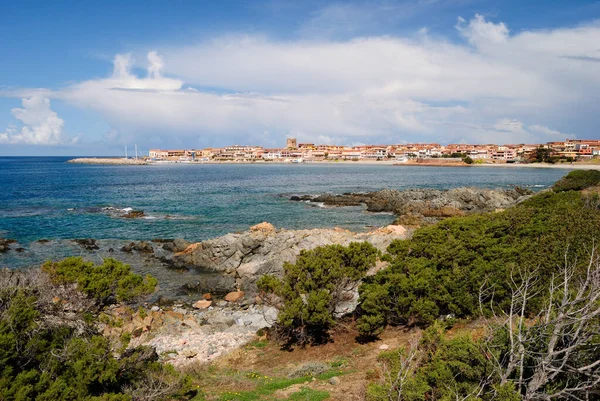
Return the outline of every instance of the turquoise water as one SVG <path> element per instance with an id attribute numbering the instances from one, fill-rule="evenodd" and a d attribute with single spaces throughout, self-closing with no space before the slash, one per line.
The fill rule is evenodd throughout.
<path id="1" fill-rule="evenodd" d="M 41 239 L 97 238 L 102 239 L 143 239 L 184 237 L 192 242 L 246 229 L 253 224 L 268 221 L 281 228 L 293 229 L 337 226 L 359 231 L 369 227 L 388 224 L 394 219 L 392 215 L 367 213 L 361 208 L 322 208 L 300 202 L 289 202 L 289 195 L 371 191 L 387 188 L 449 188 L 462 186 L 505 187 L 516 185 L 538 189 L 546 188 L 567 172 L 557 169 L 501 168 L 446 168 L 346 164 L 256 165 L 204 165 L 170 164 L 143 166 L 104 166 L 67 164 L 65 158 L 38 158 L 0 157 L 0 237 L 14 238 L 23 243 Z M 148 217 L 140 219 L 124 219 L 102 209 L 107 207 L 143 209 Z"/>

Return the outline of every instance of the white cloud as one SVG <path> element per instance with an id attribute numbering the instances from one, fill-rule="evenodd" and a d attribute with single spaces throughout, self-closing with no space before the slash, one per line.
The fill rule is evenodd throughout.
<path id="1" fill-rule="evenodd" d="M 63 132 L 64 121 L 51 109 L 50 100 L 38 94 L 31 97 L 22 99 L 23 108 L 16 108 L 12 109 L 12 115 L 24 125 L 20 130 L 10 126 L 4 133 L 0 133 L 0 143 L 10 144 L 51 145 L 72 144 L 77 142 L 78 138 L 72 139 L 67 138 Z"/>
<path id="2" fill-rule="evenodd" d="M 362 37 L 344 41 L 278 41 L 260 36 L 223 36 L 191 45 L 166 47 L 147 53 L 147 74 L 133 74 L 135 61 L 131 55 L 117 55 L 114 60 L 114 72 L 110 77 L 81 82 L 46 95 L 63 99 L 77 106 L 97 111 L 122 135 L 151 133 L 152 138 L 161 135 L 165 143 L 196 141 L 224 144 L 230 142 L 281 144 L 288 133 L 298 136 L 304 141 L 373 142 L 433 141 L 448 142 L 539 142 L 554 140 L 564 132 L 576 133 L 579 137 L 595 135 L 593 129 L 600 121 L 596 108 L 600 100 L 600 76 L 597 63 L 588 61 L 599 56 L 600 23 L 596 22 L 574 28 L 511 33 L 506 24 L 490 22 L 477 14 L 473 19 L 457 24 L 465 43 L 453 43 L 443 38 L 430 36 L 425 29 L 411 37 Z M 587 124 L 582 123 L 582 115 L 589 115 Z M 214 91 L 198 89 L 204 87 L 223 89 Z"/>
<path id="3" fill-rule="evenodd" d="M 509 35 L 509 30 L 505 24 L 501 22 L 496 24 L 486 20 L 484 16 L 476 13 L 475 17 L 468 22 L 462 17 L 458 17 L 458 22 L 456 26 L 457 30 L 472 44 L 478 47 L 482 47 L 489 44 L 496 44 L 507 43 Z"/>

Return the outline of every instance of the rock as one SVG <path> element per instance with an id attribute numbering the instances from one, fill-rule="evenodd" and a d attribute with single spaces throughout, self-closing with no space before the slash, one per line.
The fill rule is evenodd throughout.
<path id="1" fill-rule="evenodd" d="M 196 329 L 199 328 L 198 322 L 196 320 L 189 318 L 185 320 L 181 323 L 193 329 L 196 328 Z"/>
<path id="2" fill-rule="evenodd" d="M 121 251 L 125 252 L 130 253 L 132 252 L 134 247 L 135 247 L 135 243 L 132 242 L 132 243 L 126 245 L 121 248 Z"/>
<path id="3" fill-rule="evenodd" d="M 14 250 L 18 253 L 22 253 L 25 252 L 25 248 L 19 247 Z"/>
<path id="4" fill-rule="evenodd" d="M 335 386 L 339 385 L 341 381 L 340 381 L 339 377 L 335 376 L 334 376 L 330 378 L 329 381 L 330 384 Z"/>
<path id="5" fill-rule="evenodd" d="M 250 231 L 260 231 L 265 232 L 267 233 L 276 231 L 275 227 L 270 223 L 266 222 L 263 222 L 258 224 L 251 227 L 250 226 Z"/>
<path id="6" fill-rule="evenodd" d="M 228 302 L 236 302 L 244 297 L 244 292 L 242 291 L 235 291 L 227 294 L 224 299 Z"/>
<path id="7" fill-rule="evenodd" d="M 387 344 L 383 344 L 379 346 L 379 350 L 387 350 L 389 349 L 389 345 Z"/>
<path id="8" fill-rule="evenodd" d="M 149 242 L 143 241 L 137 242 L 139 243 L 134 244 L 133 249 L 139 252 L 149 254 L 154 253 L 154 250 L 152 246 Z"/>
<path id="9" fill-rule="evenodd" d="M 158 312 L 160 309 L 160 307 L 155 305 L 156 306 L 152 306 L 151 309 L 152 312 Z"/>
<path id="10" fill-rule="evenodd" d="M 75 239 L 72 241 L 76 243 L 87 250 L 91 251 L 98 250 L 99 248 L 96 244 L 96 240 L 94 239 L 89 238 L 87 239 Z"/>
<path id="11" fill-rule="evenodd" d="M 131 210 L 125 214 L 124 213 L 121 217 L 130 219 L 144 217 L 145 215 L 144 211 L 142 210 Z"/>
<path id="12" fill-rule="evenodd" d="M 529 197 L 533 192 L 522 188 L 505 189 L 495 189 L 467 188 L 463 187 L 449 190 L 423 189 L 412 189 L 401 191 L 386 189 L 377 192 L 367 193 L 352 193 L 339 195 L 325 194 L 313 197 L 308 201 L 321 203 L 328 206 L 353 206 L 366 205 L 369 212 L 391 212 L 400 216 L 410 214 L 419 214 L 426 217 L 441 218 L 457 216 L 468 213 L 481 212 L 487 212 L 511 206 Z M 301 200 L 303 197 L 296 197 L 292 200 Z"/>
<path id="13" fill-rule="evenodd" d="M 191 243 L 182 238 L 178 238 L 173 241 L 174 252 L 181 252 L 183 251 L 191 245 Z"/>
<path id="14" fill-rule="evenodd" d="M 210 300 L 212 299 L 212 295 L 210 293 L 206 293 L 202 295 L 202 298 L 205 300 Z"/>
<path id="15" fill-rule="evenodd" d="M 357 234 L 343 229 L 283 230 L 276 231 L 250 230 L 242 233 L 232 234 L 190 245 L 182 252 L 176 253 L 173 257 L 174 265 L 194 268 L 204 273 L 211 272 L 220 272 L 221 276 L 233 279 L 234 283 L 214 283 L 214 279 L 203 278 L 196 284 L 191 283 L 185 286 L 185 291 L 208 292 L 218 295 L 214 288 L 224 289 L 227 284 L 227 292 L 237 287 L 249 294 L 253 295 L 257 294 L 256 281 L 263 274 L 282 275 L 284 262 L 294 263 L 300 252 L 322 246 L 334 244 L 347 245 L 352 242 L 368 241 L 383 252 L 394 239 L 406 239 L 413 231 L 404 227 L 394 227 L 381 231 Z"/>
<path id="16" fill-rule="evenodd" d="M 215 295 L 220 297 L 225 295 L 235 288 L 236 284 L 236 280 L 232 275 L 214 274 L 212 275 L 206 275 L 200 276 L 200 279 L 194 283 L 188 283 L 182 286 L 181 290 L 187 293 L 202 294 L 211 293 L 211 298 Z"/>
<path id="17" fill-rule="evenodd" d="M 196 302 L 192 305 L 192 306 L 197 309 L 205 309 L 212 305 L 212 301 L 208 300 L 200 300 Z"/>

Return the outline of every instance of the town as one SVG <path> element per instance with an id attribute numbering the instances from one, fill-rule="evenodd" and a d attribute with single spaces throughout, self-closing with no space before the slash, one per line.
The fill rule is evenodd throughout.
<path id="1" fill-rule="evenodd" d="M 509 144 L 505 145 L 485 144 L 481 145 L 457 144 L 442 145 L 435 143 L 424 143 L 389 145 L 360 145 L 356 146 L 318 145 L 311 143 L 298 143 L 296 138 L 287 138 L 286 148 L 265 148 L 261 146 L 235 145 L 218 148 L 167 150 L 155 149 L 149 150 L 149 160 L 160 162 L 192 161 L 201 162 L 239 162 L 268 161 L 291 162 L 332 161 L 391 160 L 401 162 L 436 159 L 440 161 L 465 160 L 469 162 L 488 163 L 554 162 L 561 161 L 570 162 L 591 159 L 600 155 L 600 140 L 567 139 L 563 141 L 540 144 Z"/>

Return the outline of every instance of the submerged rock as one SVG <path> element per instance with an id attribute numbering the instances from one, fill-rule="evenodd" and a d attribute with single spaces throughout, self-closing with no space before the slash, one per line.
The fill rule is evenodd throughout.
<path id="1" fill-rule="evenodd" d="M 136 218 L 140 218 L 145 216 L 145 214 L 143 210 L 131 210 L 129 211 L 121 216 L 121 217 L 131 219 Z"/>
<path id="2" fill-rule="evenodd" d="M 13 239 L 8 239 L 0 238 L 0 253 L 3 253 L 8 251 L 9 249 L 10 251 L 10 245 L 16 243 L 17 243 L 17 241 Z"/>
<path id="3" fill-rule="evenodd" d="M 98 245 L 96 243 L 96 239 L 89 238 L 85 239 L 75 239 L 72 241 L 76 243 L 87 250 L 92 251 L 100 249 Z"/>

